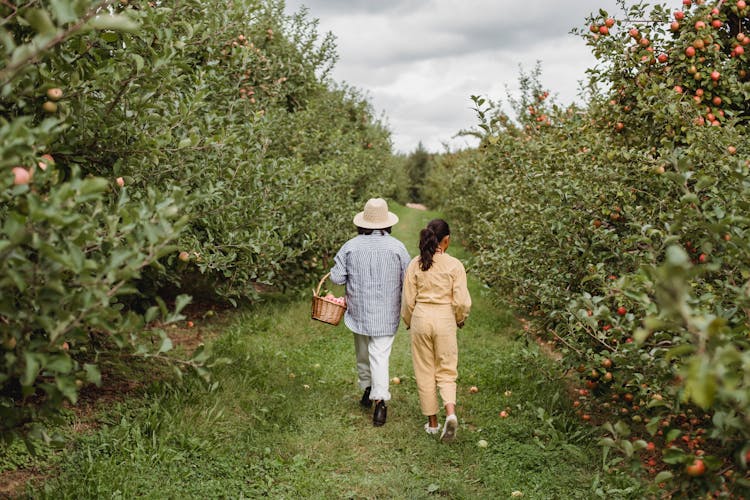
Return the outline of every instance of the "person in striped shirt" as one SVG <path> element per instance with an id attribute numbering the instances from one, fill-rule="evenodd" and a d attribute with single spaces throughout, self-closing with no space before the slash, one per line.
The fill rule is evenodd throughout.
<path id="1" fill-rule="evenodd" d="M 396 332 L 400 322 L 401 298 L 404 273 L 411 258 L 403 243 L 391 235 L 391 229 L 398 221 L 398 217 L 388 210 L 387 202 L 381 198 L 369 199 L 363 210 L 353 218 L 359 234 L 345 243 L 336 254 L 330 276 L 331 282 L 346 285 L 346 311 L 344 317 L 345 325 L 353 332 L 359 385 L 364 391 L 360 404 L 365 408 L 372 408 L 374 401 L 373 426 L 383 426 L 387 417 L 387 402 L 392 398 L 389 389 L 389 359 Z"/>

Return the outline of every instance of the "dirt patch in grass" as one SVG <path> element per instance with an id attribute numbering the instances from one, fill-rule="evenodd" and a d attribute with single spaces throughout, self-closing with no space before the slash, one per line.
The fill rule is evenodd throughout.
<path id="1" fill-rule="evenodd" d="M 25 490 L 26 484 L 30 482 L 34 484 L 42 482 L 49 474 L 50 471 L 44 472 L 36 468 L 30 468 L 28 469 L 21 469 L 0 473 L 0 498 L 8 499 L 21 497 Z"/>

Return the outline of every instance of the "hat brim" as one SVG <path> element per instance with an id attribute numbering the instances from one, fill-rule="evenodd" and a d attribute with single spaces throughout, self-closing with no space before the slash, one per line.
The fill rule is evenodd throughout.
<path id="1" fill-rule="evenodd" d="M 364 219 L 364 211 L 359 213 L 354 217 L 353 221 L 355 226 L 367 229 L 384 229 L 393 226 L 399 222 L 399 219 L 397 215 L 389 211 L 386 221 L 375 223 L 369 222 Z"/>

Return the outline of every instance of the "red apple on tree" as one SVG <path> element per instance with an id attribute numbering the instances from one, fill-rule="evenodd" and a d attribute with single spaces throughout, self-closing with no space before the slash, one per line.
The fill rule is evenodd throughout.
<path id="1" fill-rule="evenodd" d="M 702 459 L 696 459 L 690 464 L 686 466 L 686 472 L 689 476 L 694 477 L 699 477 L 705 474 L 706 467 Z"/>
<path id="2" fill-rule="evenodd" d="M 63 95 L 63 91 L 59 88 L 51 88 L 47 90 L 47 96 L 50 100 L 55 101 L 57 101 L 61 99 Z"/>
<path id="3" fill-rule="evenodd" d="M 58 108 L 58 106 L 55 102 L 51 101 L 45 101 L 42 106 L 43 110 L 46 112 L 51 114 L 57 112 Z"/>
<path id="4" fill-rule="evenodd" d="M 15 167 L 11 169 L 14 176 L 14 185 L 24 185 L 28 184 L 31 180 L 32 176 L 28 170 L 22 167 Z"/>

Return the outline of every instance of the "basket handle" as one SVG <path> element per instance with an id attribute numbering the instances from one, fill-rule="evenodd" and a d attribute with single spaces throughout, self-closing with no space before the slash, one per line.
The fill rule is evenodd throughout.
<path id="1" fill-rule="evenodd" d="M 316 290 L 314 290 L 314 296 L 319 296 L 319 293 L 322 286 L 325 281 L 330 275 L 332 273 L 328 272 L 320 281 L 318 285 Z"/>

